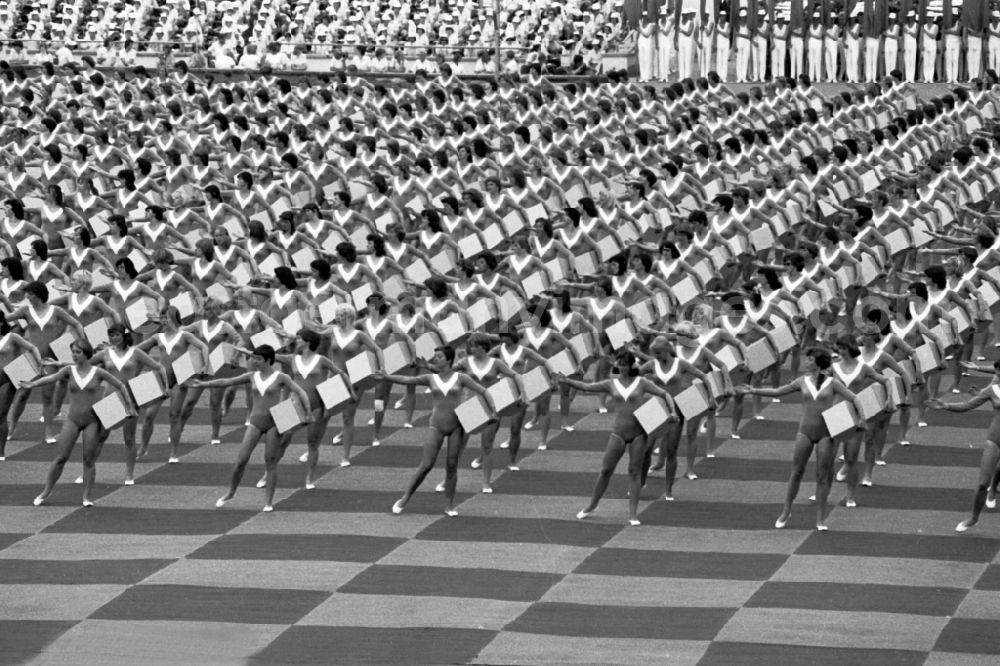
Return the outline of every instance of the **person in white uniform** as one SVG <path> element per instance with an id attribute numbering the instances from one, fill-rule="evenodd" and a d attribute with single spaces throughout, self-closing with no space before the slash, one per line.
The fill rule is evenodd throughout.
<path id="1" fill-rule="evenodd" d="M 745 8 L 741 8 L 737 19 L 736 34 L 736 71 L 735 80 L 738 82 L 746 82 L 749 71 L 752 41 L 751 31 L 747 21 L 747 14 Z"/>
<path id="2" fill-rule="evenodd" d="M 865 82 L 873 82 L 877 80 L 878 60 L 881 43 L 880 37 L 876 36 L 869 36 L 865 38 L 865 64 Z"/>
<path id="3" fill-rule="evenodd" d="M 717 31 L 717 27 L 712 17 L 708 17 L 707 21 L 701 26 L 700 35 L 699 72 L 701 77 L 706 77 L 714 64 L 713 53 L 713 48 Z"/>
<path id="4" fill-rule="evenodd" d="M 657 55 L 660 80 L 667 81 L 673 69 L 674 51 L 674 19 L 672 15 L 668 13 L 665 4 L 661 11 L 657 35 Z"/>
<path id="5" fill-rule="evenodd" d="M 883 41 L 883 52 L 884 74 L 886 76 L 898 67 L 899 40 L 901 33 L 901 29 L 895 12 L 890 12 L 888 26 L 885 33 Z"/>
<path id="6" fill-rule="evenodd" d="M 845 47 L 845 72 L 847 81 L 853 83 L 859 82 L 860 76 L 860 59 L 862 39 L 860 17 L 855 14 L 846 28 L 844 37 Z"/>
<path id="7" fill-rule="evenodd" d="M 656 79 L 656 72 L 658 64 L 655 49 L 657 24 L 649 19 L 645 13 L 640 21 L 637 45 L 639 72 L 639 80 L 644 82 Z"/>
<path id="8" fill-rule="evenodd" d="M 945 42 L 944 58 L 945 62 L 945 80 L 950 83 L 955 83 L 958 81 L 960 61 L 963 37 L 963 28 L 958 21 L 958 16 L 956 12 L 951 28 L 944 30 Z"/>
<path id="9" fill-rule="evenodd" d="M 935 75 L 937 52 L 937 40 L 939 29 L 938 25 L 932 17 L 928 16 L 922 30 L 921 41 L 922 77 L 923 82 L 933 82 L 935 79 Z"/>
<path id="10" fill-rule="evenodd" d="M 715 70 L 723 82 L 728 81 L 728 75 L 730 51 L 731 25 L 729 22 L 726 12 L 721 12 L 716 27 L 715 31 L 716 37 Z"/>
<path id="11" fill-rule="evenodd" d="M 793 79 L 798 78 L 799 74 L 802 74 L 802 60 L 805 55 L 806 39 L 806 25 L 801 25 L 796 28 L 789 27 L 790 36 L 788 42 L 790 55 L 788 69 L 788 73 Z"/>
<path id="12" fill-rule="evenodd" d="M 907 16 L 907 21 L 903 29 L 903 44 L 904 76 L 906 81 L 911 82 L 916 81 L 916 67 L 918 51 L 920 31 L 920 27 L 916 20 L 915 14 L 911 9 Z"/>
<path id="13" fill-rule="evenodd" d="M 788 43 L 789 30 L 783 14 L 776 14 L 772 31 L 771 59 L 772 79 L 786 75 L 786 59 Z"/>
<path id="14" fill-rule="evenodd" d="M 766 81 L 766 76 L 768 49 L 768 45 L 770 34 L 770 28 L 765 16 L 763 8 L 758 15 L 753 48 L 753 70 L 755 74 L 754 80 L 761 82 Z"/>
<path id="15" fill-rule="evenodd" d="M 841 30 L 835 17 L 831 16 L 825 28 L 824 53 L 824 58 L 826 73 L 826 81 L 831 82 L 836 81 L 838 76 L 838 58 L 840 47 Z"/>
<path id="16" fill-rule="evenodd" d="M 1000 71 L 1000 12 L 993 12 L 991 22 L 988 27 L 988 68 L 996 71 Z"/>
<path id="17" fill-rule="evenodd" d="M 696 28 L 694 20 L 694 14 L 690 12 L 684 12 L 678 30 L 678 75 L 680 80 L 687 78 L 691 78 L 693 67 L 694 32 Z"/>
<path id="18" fill-rule="evenodd" d="M 972 80 L 980 77 L 982 71 L 983 53 L 983 45 L 984 31 L 977 31 L 967 27 L 966 32 L 966 64 L 967 80 Z"/>
<path id="19" fill-rule="evenodd" d="M 809 28 L 808 35 L 808 75 L 813 82 L 818 82 L 822 80 L 823 50 L 825 31 L 819 12 L 815 12 L 812 18 L 812 22 Z"/>

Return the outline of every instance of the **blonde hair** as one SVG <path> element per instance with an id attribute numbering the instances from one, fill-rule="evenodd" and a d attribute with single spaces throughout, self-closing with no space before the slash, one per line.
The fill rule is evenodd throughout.
<path id="1" fill-rule="evenodd" d="M 241 287 L 235 291 L 232 302 L 243 301 L 252 306 L 254 303 L 253 293 L 248 287 Z"/>
<path id="2" fill-rule="evenodd" d="M 92 274 L 88 271 L 82 269 L 74 271 L 71 275 L 71 280 L 83 285 L 83 289 L 89 290 L 93 284 L 93 279 Z"/>
<path id="3" fill-rule="evenodd" d="M 355 308 L 349 304 L 344 303 L 337 305 L 337 306 L 334 312 L 334 321 L 339 323 L 345 321 L 352 324 L 356 321 L 357 315 Z"/>
<path id="4" fill-rule="evenodd" d="M 218 314 L 224 311 L 224 307 L 221 301 L 213 297 L 207 297 L 203 303 L 202 307 L 204 312 Z"/>
<path id="5" fill-rule="evenodd" d="M 698 338 L 698 331 L 693 323 L 685 321 L 678 324 L 674 327 L 674 332 L 676 336 L 690 338 L 694 339 Z"/>
<path id="6" fill-rule="evenodd" d="M 694 306 L 691 310 L 690 315 L 690 323 L 702 331 L 705 331 L 711 327 L 713 320 L 713 309 L 711 305 L 703 303 Z"/>

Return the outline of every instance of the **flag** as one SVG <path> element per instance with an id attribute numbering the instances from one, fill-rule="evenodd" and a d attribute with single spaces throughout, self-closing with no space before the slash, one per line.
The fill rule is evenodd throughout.
<path id="1" fill-rule="evenodd" d="M 758 0 L 746 0 L 748 11 L 748 25 L 752 31 L 756 31 L 759 25 L 759 17 L 758 13 L 759 11 Z"/>
<path id="2" fill-rule="evenodd" d="M 842 25 L 846 25 L 850 23 L 853 11 L 859 0 L 845 0 L 844 5 L 844 10 L 841 15 L 842 22 L 841 20 Z"/>
<path id="3" fill-rule="evenodd" d="M 664 0 L 643 0 L 641 6 L 642 11 L 647 19 L 652 22 L 657 22 L 659 19 L 660 11 L 660 7 L 664 4 Z"/>
<path id="4" fill-rule="evenodd" d="M 789 26 L 790 30 L 800 29 L 809 23 L 805 20 L 804 13 L 803 0 L 791 0 L 790 5 L 790 9 Z"/>
<path id="5" fill-rule="evenodd" d="M 917 0 L 901 0 L 897 17 L 897 22 L 905 25 L 907 16 L 911 11 L 915 11 L 916 9 Z"/>
<path id="6" fill-rule="evenodd" d="M 918 7 L 917 10 L 917 19 L 922 26 L 928 18 L 929 0 L 917 0 Z"/>
<path id="7" fill-rule="evenodd" d="M 983 32 L 989 24 L 990 20 L 990 3 L 985 0 L 978 2 L 973 2 L 963 3 L 960 18 L 960 24 L 964 27 L 977 32 Z"/>
<path id="8" fill-rule="evenodd" d="M 865 0 L 863 22 L 863 36 L 868 37 L 877 38 L 882 36 L 885 32 L 888 24 L 888 8 L 886 0 Z"/>

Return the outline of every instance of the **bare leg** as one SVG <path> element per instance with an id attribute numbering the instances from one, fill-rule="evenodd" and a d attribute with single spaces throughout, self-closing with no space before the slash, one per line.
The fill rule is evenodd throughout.
<path id="1" fill-rule="evenodd" d="M 664 499 L 669 501 L 673 499 L 673 489 L 678 463 L 678 450 L 685 423 L 681 420 L 674 423 L 669 424 L 660 445 L 661 449 L 660 457 L 664 460 L 666 486 Z"/>
<path id="2" fill-rule="evenodd" d="M 978 484 L 974 497 L 972 512 L 970 518 L 962 522 L 956 527 L 956 531 L 963 532 L 967 530 L 978 523 L 979 517 L 986 502 L 988 487 L 991 483 L 1000 461 L 1000 447 L 992 441 L 987 441 L 984 447 L 980 465 Z"/>
<path id="3" fill-rule="evenodd" d="M 224 419 L 229 413 L 235 400 L 239 387 L 229 387 L 225 390 L 223 402 L 221 409 L 221 415 Z"/>
<path id="4" fill-rule="evenodd" d="M 540 450 L 546 450 L 548 447 L 548 441 L 551 423 L 550 407 L 551 395 L 549 392 L 535 403 L 536 409 L 536 422 L 539 426 L 541 438 L 538 448 Z"/>
<path id="5" fill-rule="evenodd" d="M 601 468 L 596 481 L 590 502 L 585 509 L 578 513 L 577 518 L 585 518 L 597 508 L 599 502 L 606 490 L 618 462 L 626 450 L 627 446 L 621 436 L 616 433 L 612 433 L 609 438 L 605 454 L 602 460 Z"/>
<path id="6" fill-rule="evenodd" d="M 825 521 L 827 513 L 827 507 L 834 461 L 837 447 L 828 436 L 818 442 L 816 446 L 816 482 L 817 530 L 827 530 Z"/>
<path id="7" fill-rule="evenodd" d="M 254 398 L 253 392 L 248 385 L 245 390 L 245 394 L 246 410 L 245 410 L 247 425 L 249 422 L 249 417 L 250 413 L 252 413 Z"/>
<path id="8" fill-rule="evenodd" d="M 641 473 L 641 488 L 645 488 L 648 481 L 648 475 L 651 470 L 653 452 L 656 446 L 657 441 L 662 441 L 662 436 L 648 441 L 648 445 L 645 450 Z"/>
<path id="9" fill-rule="evenodd" d="M 883 454 L 889 423 L 889 415 L 872 423 L 865 437 L 865 467 L 862 482 L 863 487 L 872 485 L 873 471 L 877 461 L 883 461 Z"/>
<path id="10" fill-rule="evenodd" d="M 990 322 L 986 321 L 982 321 L 978 323 L 975 335 L 974 345 L 976 360 L 985 360 L 986 350 L 986 346 L 988 343 L 990 332 Z"/>
<path id="11" fill-rule="evenodd" d="M 135 416 L 126 419 L 122 426 L 122 443 L 125 448 L 125 485 L 130 486 L 135 483 L 135 431 L 139 421 Z M 103 436 L 103 441 L 107 441 L 108 435 L 106 430 Z"/>
<path id="12" fill-rule="evenodd" d="M 225 389 L 219 388 L 209 390 L 210 423 L 211 421 L 211 442 L 216 443 L 220 441 L 220 434 L 222 418 L 222 407 Z"/>
<path id="13" fill-rule="evenodd" d="M 640 435 L 628 443 L 629 461 L 628 467 L 629 481 L 629 523 L 634 526 L 640 525 L 637 514 L 642 482 L 642 472 L 646 451 L 649 445 L 647 439 L 644 435 Z"/>
<path id="14" fill-rule="evenodd" d="M 508 468 L 512 471 L 518 471 L 517 461 L 517 457 L 522 441 L 522 428 L 526 414 L 526 407 L 522 407 L 511 416 L 510 433 L 508 449 L 509 460 L 510 460 Z"/>
<path id="15" fill-rule="evenodd" d="M 59 432 L 56 420 L 58 410 L 54 403 L 53 399 L 56 387 L 50 384 L 42 387 L 42 408 L 44 420 L 44 426 L 45 438 L 47 442 L 51 442 L 57 439 Z"/>
<path id="16" fill-rule="evenodd" d="M 911 407 L 908 405 L 902 405 L 899 410 L 900 439 L 899 441 L 901 445 L 909 445 L 908 434 L 910 428 L 911 412 Z M 918 387 L 914 387 L 913 390 L 917 399 L 921 399 Z"/>
<path id="17" fill-rule="evenodd" d="M 406 413 L 405 424 L 412 426 L 413 419 L 415 408 L 415 393 L 416 389 L 415 386 L 406 386 L 404 404 L 404 408 Z"/>
<path id="18" fill-rule="evenodd" d="M 92 423 L 85 428 L 82 433 L 83 447 L 83 494 L 82 498 L 84 506 L 89 506 L 93 504 L 91 497 L 92 490 L 96 475 L 96 462 L 101 452 L 106 436 L 102 437 L 101 427 L 99 423 Z"/>
<path id="19" fill-rule="evenodd" d="M 273 511 L 273 500 L 277 482 L 277 473 L 278 465 L 291 439 L 291 432 L 284 436 L 278 433 L 277 429 L 273 427 L 264 433 L 265 443 L 265 459 L 266 479 L 264 512 Z"/>
<path id="20" fill-rule="evenodd" d="M 848 436 L 843 442 L 844 450 L 844 464 L 846 475 L 847 492 L 846 497 L 846 505 L 848 508 L 856 506 L 856 500 L 855 496 L 859 478 L 858 461 L 862 437 L 862 432 L 856 431 Z"/>
<path id="21" fill-rule="evenodd" d="M 80 431 L 78 427 L 70 421 L 66 421 L 57 439 L 57 454 L 48 472 L 45 486 L 41 494 L 35 499 L 34 504 L 39 505 L 49 496 L 61 476 L 65 465 L 73 449 Z"/>
<path id="22" fill-rule="evenodd" d="M 743 415 L 745 397 L 742 395 L 735 395 L 733 399 L 732 426 L 732 434 L 733 438 L 739 438 L 738 432 Z"/>
<path id="23" fill-rule="evenodd" d="M 496 435 L 500 425 L 500 419 L 488 425 L 481 433 L 481 448 L 482 452 L 480 458 L 483 475 L 483 493 L 492 493 L 493 489 L 491 483 L 493 465 L 491 455 Z"/>
<path id="24" fill-rule="evenodd" d="M 658 471 L 664 468 L 667 456 L 665 444 L 668 430 L 655 439 L 650 442 L 649 453 L 649 458 L 650 466 L 648 471 Z M 655 465 L 652 462 L 652 458 L 655 453 L 656 459 Z M 666 426 L 669 429 L 673 424 Z"/>
<path id="25" fill-rule="evenodd" d="M 353 403 L 344 408 L 342 413 L 343 425 L 342 437 L 343 455 L 341 466 L 345 467 L 350 465 L 350 452 L 354 442 L 355 430 L 355 421 L 357 406 L 362 397 L 359 393 L 358 399 L 358 403 Z"/>
<path id="26" fill-rule="evenodd" d="M 421 462 L 410 481 L 401 499 L 397 501 L 393 508 L 393 513 L 400 513 L 411 498 L 413 494 L 423 482 L 430 471 L 433 467 L 445 439 L 445 435 L 435 427 L 431 425 L 423 449 L 423 454 Z"/>
<path id="27" fill-rule="evenodd" d="M 596 365 L 595 377 L 595 381 L 599 382 L 607 379 L 610 375 L 611 366 L 610 355 L 606 356 L 602 356 Z M 600 413 L 606 413 L 607 409 L 606 405 L 607 397 L 605 393 L 600 396 L 599 409 Z"/>
<path id="28" fill-rule="evenodd" d="M 375 389 L 374 396 L 374 429 L 372 445 L 376 446 L 380 444 L 380 433 L 384 419 L 392 385 L 388 382 L 383 382 Z"/>
<path id="29" fill-rule="evenodd" d="M 17 427 L 24 410 L 31 394 L 31 390 L 24 390 L 16 393 L 12 404 L 9 410 L 8 420 L 10 425 L 10 433 L 16 436 Z"/>
<path id="30" fill-rule="evenodd" d="M 686 462 L 687 462 L 685 475 L 690 480 L 694 480 L 698 478 L 694 470 L 694 466 L 697 458 L 697 439 L 701 418 L 699 417 L 688 422 L 686 428 Z"/>
<path id="31" fill-rule="evenodd" d="M 68 381 L 63 380 L 58 382 L 54 387 L 54 391 L 52 401 L 55 416 L 58 416 L 64 403 L 68 388 Z"/>
<path id="32" fill-rule="evenodd" d="M 971 339 L 956 349 L 954 355 L 952 362 L 952 369 L 953 384 L 952 393 L 960 392 L 963 370 L 961 363 L 968 360 L 971 356 Z"/>
<path id="33" fill-rule="evenodd" d="M 566 384 L 560 384 L 559 392 L 560 404 L 559 410 L 560 414 L 559 425 L 562 430 L 572 430 L 572 426 L 569 422 L 569 416 L 570 410 L 574 396 L 572 389 Z"/>
<path id="34" fill-rule="evenodd" d="M 136 456 L 140 457 L 147 455 L 148 449 L 155 426 L 155 420 L 159 410 L 166 398 L 161 398 L 150 403 L 145 407 L 145 411 L 143 417 L 143 427 L 141 437 L 141 443 Z"/>
<path id="35" fill-rule="evenodd" d="M 715 457 L 716 434 L 717 424 L 716 412 L 713 408 L 704 418 L 705 430 L 707 446 L 707 457 Z"/>
<path id="36" fill-rule="evenodd" d="M 996 494 L 998 485 L 1000 485 L 1000 465 L 999 463 L 994 473 L 988 488 L 987 501 L 987 506 L 990 508 L 994 508 L 996 504 Z"/>
<path id="37" fill-rule="evenodd" d="M 313 409 L 313 422 L 308 425 L 307 436 L 307 472 L 305 485 L 306 489 L 311 489 L 315 487 L 315 473 L 318 460 L 319 448 L 326 430 L 330 416 L 326 414 L 322 408 Z"/>
<path id="38" fill-rule="evenodd" d="M 917 396 L 918 428 L 921 423 L 926 424 L 926 401 L 930 398 L 937 398 L 940 381 L 940 372 L 935 372 L 926 378 L 925 382 L 914 388 L 914 392 Z"/>
<path id="39" fill-rule="evenodd" d="M 454 507 L 457 482 L 457 472 L 460 456 L 468 439 L 461 427 L 457 427 L 447 438 L 445 487 L 446 505 L 445 513 L 451 516 L 457 515 Z"/>
<path id="40" fill-rule="evenodd" d="M 808 460 L 812 453 L 814 445 L 803 433 L 797 433 L 794 448 L 792 467 L 786 494 L 783 510 L 775 524 L 776 528 L 783 528 L 790 517 L 793 502 L 797 496 Z"/>
<path id="41" fill-rule="evenodd" d="M 191 416 L 204 389 L 189 389 L 183 386 L 178 386 L 171 402 L 170 427 L 170 449 L 169 462 L 175 462 L 179 460 L 177 453 L 184 427 Z"/>
<path id="42" fill-rule="evenodd" d="M 216 506 L 220 507 L 233 498 L 243 477 L 245 470 L 250 458 L 260 439 L 262 434 L 255 426 L 251 425 L 246 429 L 236 463 L 231 474 L 230 484 L 227 493 L 217 501 Z"/>
<path id="43" fill-rule="evenodd" d="M 9 424 L 7 416 L 14 398 L 15 393 L 15 389 L 12 383 L 8 382 L 0 386 L 0 460 L 5 459 L 5 448 L 7 443 L 9 432 Z"/>

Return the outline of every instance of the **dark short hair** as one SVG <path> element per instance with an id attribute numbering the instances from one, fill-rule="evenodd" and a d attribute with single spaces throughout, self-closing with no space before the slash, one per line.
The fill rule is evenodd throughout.
<path id="1" fill-rule="evenodd" d="M 253 348 L 253 355 L 260 357 L 266 361 L 269 365 L 274 363 L 275 357 L 275 350 L 269 345 L 261 345 Z"/>

